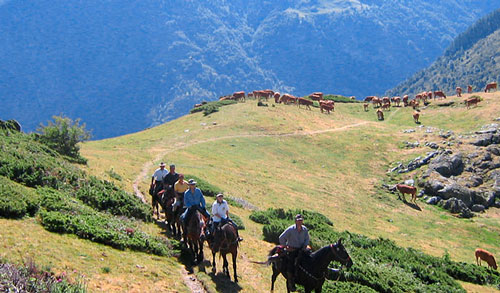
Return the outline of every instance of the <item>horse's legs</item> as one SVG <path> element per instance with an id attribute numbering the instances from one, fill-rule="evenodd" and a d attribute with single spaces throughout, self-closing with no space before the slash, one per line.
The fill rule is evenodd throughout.
<path id="1" fill-rule="evenodd" d="M 233 268 L 234 274 L 234 278 L 236 284 L 238 282 L 237 271 L 237 266 L 236 262 L 237 258 L 237 248 L 234 249 L 236 250 L 232 253 Z"/>
<path id="2" fill-rule="evenodd" d="M 216 262 L 215 260 L 216 252 L 214 252 L 212 251 L 213 258 L 212 267 L 212 273 L 214 273 L 215 275 L 216 271 Z"/>
<path id="3" fill-rule="evenodd" d="M 199 251 L 197 259 L 200 264 L 204 259 L 203 248 L 203 242 L 200 238 L 200 240 L 198 240 Z"/>
<path id="4" fill-rule="evenodd" d="M 224 259 L 224 264 L 222 266 L 222 271 L 230 280 L 231 278 L 231 276 L 229 276 L 229 262 L 228 264 L 226 254 L 221 252 L 222 256 L 223 261 Z"/>
<path id="5" fill-rule="evenodd" d="M 277 277 L 280 273 L 275 264 L 273 264 L 272 267 L 273 274 L 272 275 L 271 282 L 272 280 L 271 287 L 271 291 L 274 291 L 274 284 L 276 280 Z"/>

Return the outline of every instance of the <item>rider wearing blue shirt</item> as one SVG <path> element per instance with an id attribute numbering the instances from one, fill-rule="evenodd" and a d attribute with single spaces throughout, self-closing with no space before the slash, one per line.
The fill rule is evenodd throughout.
<path id="1" fill-rule="evenodd" d="M 200 189 L 196 187 L 196 183 L 193 178 L 188 181 L 189 188 L 184 194 L 184 205 L 187 209 L 181 216 L 183 220 L 184 224 L 187 224 L 188 219 L 190 218 L 192 214 L 195 210 L 199 210 L 203 216 L 209 219 L 211 217 L 208 213 L 205 208 L 206 204 L 204 197 Z"/>

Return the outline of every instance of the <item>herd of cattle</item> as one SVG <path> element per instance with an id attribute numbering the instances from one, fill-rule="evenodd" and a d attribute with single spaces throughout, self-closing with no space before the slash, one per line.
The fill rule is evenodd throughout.
<path id="1" fill-rule="evenodd" d="M 291 104 L 296 104 L 300 109 L 301 105 L 310 110 L 315 100 L 319 103 L 321 112 L 329 113 L 335 109 L 335 102 L 332 100 L 323 99 L 323 92 L 317 92 L 312 93 L 307 97 L 297 97 L 290 94 L 282 94 L 269 89 L 265 90 L 255 90 L 247 94 L 243 91 L 236 92 L 231 95 L 220 97 L 219 100 L 227 100 L 244 101 L 248 98 L 258 99 L 259 101 L 274 98 L 275 104 L 282 103 L 286 105 Z M 391 106 L 401 107 L 401 102 L 404 107 L 411 107 L 415 110 L 412 115 L 415 123 L 419 123 L 420 112 L 419 108 L 420 104 L 427 105 L 431 99 L 446 99 L 447 97 L 443 91 L 425 91 L 418 94 L 412 99 L 407 95 L 403 96 L 402 98 L 398 96 L 394 97 L 384 97 L 380 98 L 376 96 L 369 96 L 364 99 L 363 110 L 369 111 L 369 103 L 373 104 L 378 120 L 384 120 L 384 110 L 390 110 Z M 468 109 L 472 106 L 476 105 L 481 101 L 479 97 L 473 96 L 464 101 Z M 488 92 L 492 90 L 497 90 L 497 82 L 487 84 L 484 91 Z M 462 97 L 462 88 L 457 86 L 456 93 L 458 97 Z M 468 84 L 466 92 L 472 93 L 473 87 Z M 195 107 L 201 106 L 203 104 L 196 104 Z M 353 96 L 349 99 L 356 100 Z"/>

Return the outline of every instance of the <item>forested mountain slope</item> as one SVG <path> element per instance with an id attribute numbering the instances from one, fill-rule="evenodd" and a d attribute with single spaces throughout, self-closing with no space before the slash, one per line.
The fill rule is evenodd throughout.
<path id="1" fill-rule="evenodd" d="M 74 119 L 81 118 L 93 131 L 95 139 L 134 132 L 184 115 L 193 104 L 237 91 L 269 88 L 298 95 L 305 95 L 315 91 L 361 96 L 381 93 L 435 60 L 458 34 L 480 17 L 498 7 L 499 1 L 476 1 L 470 0 L 448 1 L 413 0 L 409 1 L 356 0 L 344 1 L 226 1 L 222 0 L 198 1 L 84 1 L 40 0 L 36 1 L 2 1 L 0 5 L 0 93 L 0 119 L 18 119 L 26 131 L 31 131 L 54 115 L 64 114 Z"/>
<path id="2" fill-rule="evenodd" d="M 439 58 L 429 67 L 415 74 L 410 78 L 386 93 L 389 95 L 394 95 L 415 94 L 425 90 L 443 90 L 448 94 L 454 94 L 457 86 L 461 87 L 465 90 L 468 85 L 472 85 L 475 91 L 484 90 L 486 84 L 495 81 L 500 81 L 500 8 L 492 13 L 478 21 L 455 39 L 443 56 Z"/>

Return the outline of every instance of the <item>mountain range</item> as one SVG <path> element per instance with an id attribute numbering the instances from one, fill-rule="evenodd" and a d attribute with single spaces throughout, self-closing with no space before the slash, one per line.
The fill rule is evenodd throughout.
<path id="1" fill-rule="evenodd" d="M 456 38 L 445 52 L 443 56 L 439 57 L 432 65 L 416 73 L 411 77 L 394 88 L 388 91 L 387 95 L 393 96 L 398 95 L 410 94 L 414 95 L 422 91 L 435 90 L 439 89 L 450 95 L 455 94 L 457 86 L 465 90 L 468 85 L 472 85 L 473 91 L 480 91 L 485 89 L 485 85 L 491 82 L 500 81 L 500 52 L 498 49 L 500 46 L 500 9 L 498 9 L 479 20 Z"/>
<path id="2" fill-rule="evenodd" d="M 313 91 L 360 96 L 383 93 L 436 60 L 459 34 L 478 19 L 498 7 L 499 1 L 458 0 L 454 1 L 395 0 L 337 1 L 240 1 L 209 0 L 205 1 L 68 1 L 56 0 L 20 1 L 0 1 L 0 100 L 0 119 L 17 119 L 26 131 L 31 131 L 54 115 L 82 118 L 97 139 L 126 134 L 168 121 L 187 113 L 194 103 L 242 90 L 247 91 L 268 88 L 297 95 L 306 95 Z"/>

